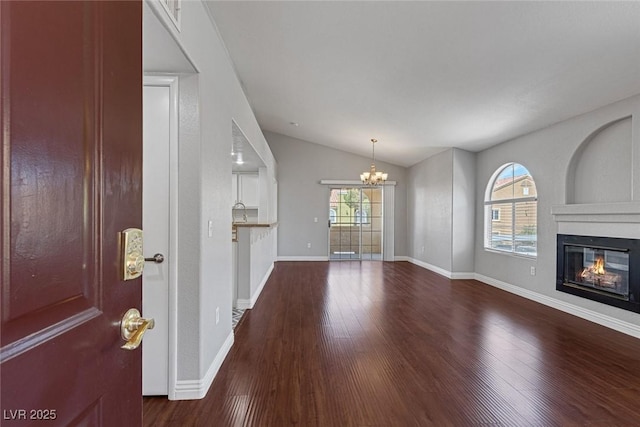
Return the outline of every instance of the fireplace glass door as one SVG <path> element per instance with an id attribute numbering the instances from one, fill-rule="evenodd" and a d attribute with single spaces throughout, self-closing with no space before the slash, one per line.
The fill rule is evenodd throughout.
<path id="1" fill-rule="evenodd" d="M 565 284 L 589 288 L 595 291 L 604 292 L 616 298 L 629 300 L 629 251 L 613 249 L 568 245 L 564 247 L 565 263 L 564 280 Z"/>

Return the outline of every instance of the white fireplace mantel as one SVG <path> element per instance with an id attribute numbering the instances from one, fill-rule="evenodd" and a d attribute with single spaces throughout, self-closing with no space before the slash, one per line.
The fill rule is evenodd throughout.
<path id="1" fill-rule="evenodd" d="M 556 222 L 593 222 L 616 223 L 640 223 L 640 202 L 620 202 L 616 203 L 575 204 L 559 205 L 554 205 L 551 209 L 551 213 L 555 218 Z"/>
<path id="2" fill-rule="evenodd" d="M 640 239 L 640 202 L 632 202 L 554 205 L 551 210 L 558 227 L 558 234 L 567 234 L 599 236 Z"/>

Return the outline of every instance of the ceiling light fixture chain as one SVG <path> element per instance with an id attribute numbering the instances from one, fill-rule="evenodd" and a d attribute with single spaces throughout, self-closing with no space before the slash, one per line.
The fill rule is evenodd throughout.
<path id="1" fill-rule="evenodd" d="M 363 172 L 360 176 L 361 181 L 365 185 L 371 186 L 375 186 L 383 183 L 387 180 L 388 174 L 380 171 L 376 171 L 375 162 L 375 144 L 378 140 L 373 138 L 371 139 L 372 145 L 372 162 L 369 171 Z"/>

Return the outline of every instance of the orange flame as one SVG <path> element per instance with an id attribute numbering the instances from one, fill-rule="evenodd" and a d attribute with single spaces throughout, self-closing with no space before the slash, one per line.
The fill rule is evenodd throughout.
<path id="1" fill-rule="evenodd" d="M 606 271 L 605 272 L 604 266 L 604 262 L 603 258 L 598 257 L 595 261 L 592 266 L 588 267 L 585 268 L 581 274 L 582 278 L 586 278 L 589 274 L 589 273 L 597 275 L 604 275 Z"/>

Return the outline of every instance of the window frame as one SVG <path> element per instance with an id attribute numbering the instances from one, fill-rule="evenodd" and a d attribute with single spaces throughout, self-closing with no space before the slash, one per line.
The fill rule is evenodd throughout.
<path id="1" fill-rule="evenodd" d="M 486 188 L 485 197 L 483 204 L 485 208 L 484 247 L 485 251 L 516 256 L 536 259 L 538 254 L 537 234 L 538 224 L 537 207 L 538 197 L 537 186 L 531 173 L 527 167 L 520 163 L 516 162 L 509 162 L 499 167 L 492 176 Z M 492 199 L 493 191 L 499 177 L 507 168 L 512 167 L 515 169 L 518 166 L 524 168 L 527 172 L 536 190 L 536 196 L 531 196 L 515 197 L 500 199 Z M 535 253 L 531 254 L 516 251 L 516 216 L 518 206 L 526 203 L 535 202 L 536 217 L 535 228 L 536 228 Z M 501 220 L 499 219 L 493 219 L 493 212 L 501 209 L 494 209 L 493 206 L 498 204 L 503 205 L 510 205 L 511 213 L 511 243 L 510 250 L 496 248 L 491 246 L 493 240 L 490 230 L 494 228 L 490 224 Z M 515 176 L 511 176 L 513 181 L 512 185 L 515 185 Z"/>
<path id="2" fill-rule="evenodd" d="M 356 209 L 354 213 L 354 224 L 365 224 L 363 225 L 369 224 L 369 221 L 368 216 L 366 210 L 362 209 Z"/>
<path id="3" fill-rule="evenodd" d="M 331 208 L 329 210 L 329 219 L 331 224 L 336 224 L 337 222 L 337 212 L 335 209 Z"/>

